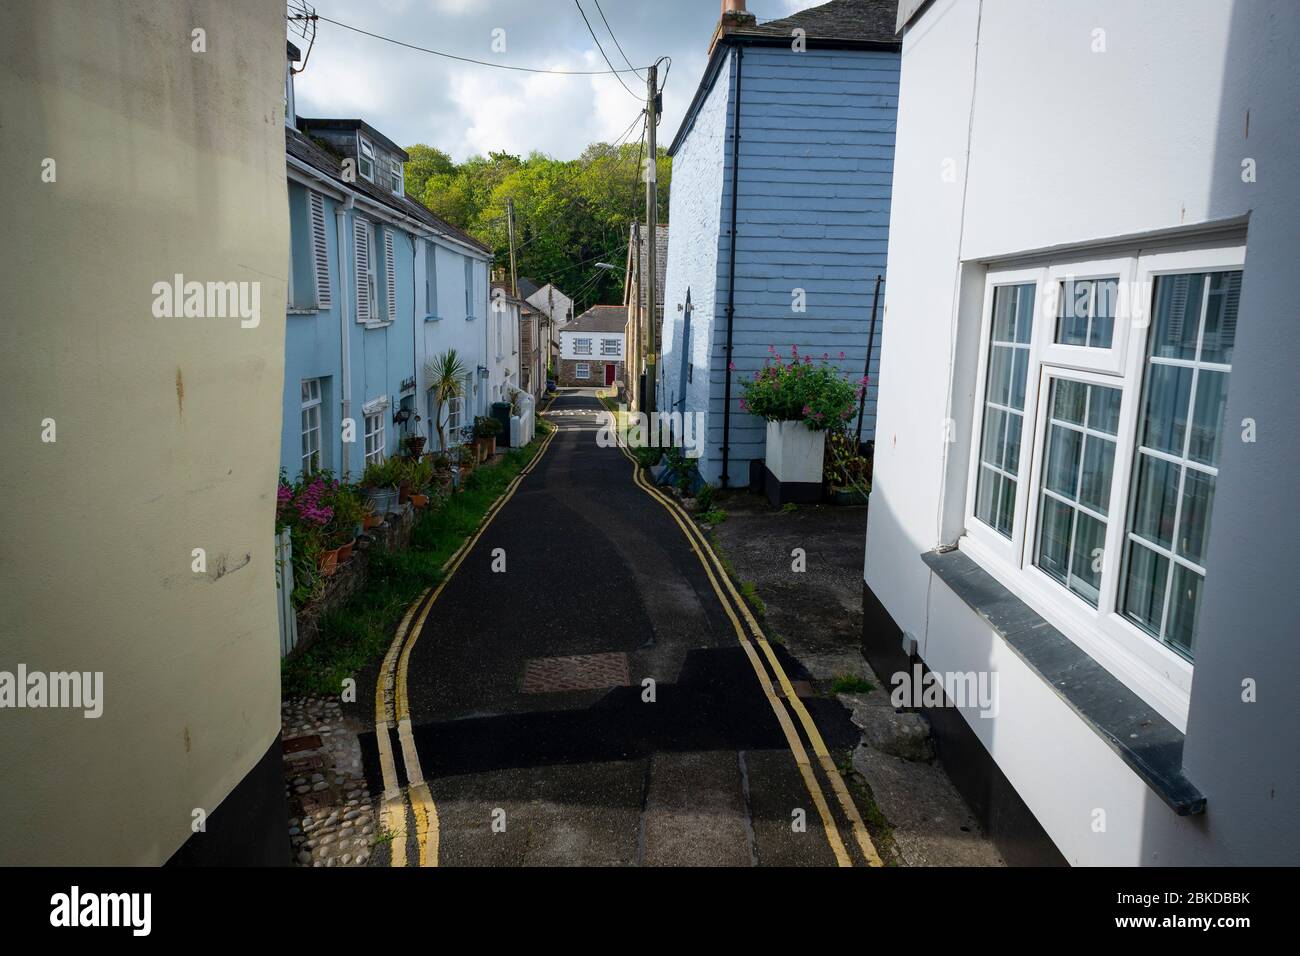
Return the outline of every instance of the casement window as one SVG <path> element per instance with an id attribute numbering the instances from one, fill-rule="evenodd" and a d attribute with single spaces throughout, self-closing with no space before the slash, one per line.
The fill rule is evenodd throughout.
<path id="1" fill-rule="evenodd" d="M 364 179 L 371 182 L 375 182 L 375 164 L 376 160 L 374 147 L 366 137 L 358 133 L 358 170 Z"/>
<path id="2" fill-rule="evenodd" d="M 449 443 L 456 444 L 460 441 L 460 432 L 466 422 L 464 413 L 465 401 L 464 397 L 455 397 L 447 400 L 447 420 L 445 428 Z"/>
<path id="3" fill-rule="evenodd" d="M 575 366 L 575 378 L 580 379 L 590 379 L 590 365 L 587 363 L 577 363 Z"/>
<path id="4" fill-rule="evenodd" d="M 1225 433 L 1224 418 L 1245 250 L 1235 245 L 1186 251 L 1156 251 L 1102 260 L 1055 261 L 1047 265 L 991 270 L 986 281 L 963 550 L 1134 690 L 1177 723 L 1185 720 L 1213 500 Z"/>
<path id="5" fill-rule="evenodd" d="M 592 355 L 593 340 L 587 337 L 575 337 L 573 341 L 574 355 Z"/>
<path id="6" fill-rule="evenodd" d="M 315 302 L 318 309 L 329 309 L 332 304 L 327 239 L 327 222 L 325 213 L 324 198 L 320 193 L 308 190 L 311 237 L 312 264 L 315 289 Z"/>
<path id="7" fill-rule="evenodd" d="M 386 450 L 385 424 L 385 414 L 383 410 L 377 412 L 364 414 L 364 456 L 366 464 L 376 464 L 381 463 L 385 460 Z"/>
<path id="8" fill-rule="evenodd" d="M 388 161 L 389 165 L 388 172 L 388 183 L 390 190 L 399 196 L 404 196 L 404 178 L 403 167 L 400 161 L 395 157 L 390 157 Z"/>
<path id="9" fill-rule="evenodd" d="M 307 379 L 301 381 L 301 401 L 300 421 L 301 443 L 301 471 L 306 474 L 314 473 L 322 467 L 321 452 L 321 407 L 322 407 L 320 379 Z"/>
<path id="10" fill-rule="evenodd" d="M 425 311 L 426 317 L 433 318 L 438 316 L 437 247 L 433 242 L 425 242 L 425 286 L 426 302 Z"/>
<path id="11" fill-rule="evenodd" d="M 619 356 L 621 353 L 621 343 L 619 339 L 615 338 L 601 338 L 600 354 L 603 356 Z"/>

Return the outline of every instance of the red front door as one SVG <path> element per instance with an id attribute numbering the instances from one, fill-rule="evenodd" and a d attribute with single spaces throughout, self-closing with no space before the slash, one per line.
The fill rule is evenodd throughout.
<path id="1" fill-rule="evenodd" d="M 609 386 L 613 384 L 615 380 L 616 364 L 605 364 L 605 385 Z"/>

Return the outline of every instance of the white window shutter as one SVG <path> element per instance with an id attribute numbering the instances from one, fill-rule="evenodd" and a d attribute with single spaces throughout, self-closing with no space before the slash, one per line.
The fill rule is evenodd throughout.
<path id="1" fill-rule="evenodd" d="M 358 218 L 354 220 L 354 247 L 356 294 L 356 322 L 369 323 L 371 319 L 369 276 L 370 267 L 369 258 L 369 223 Z"/>
<path id="2" fill-rule="evenodd" d="M 315 192 L 309 192 L 310 200 L 310 214 L 317 307 L 324 309 L 331 307 L 332 303 L 326 236 L 326 221 L 323 196 Z"/>
<path id="3" fill-rule="evenodd" d="M 385 229 L 385 273 L 386 285 L 387 319 L 391 321 L 396 321 L 397 315 L 394 257 L 394 236 L 392 230 Z"/>

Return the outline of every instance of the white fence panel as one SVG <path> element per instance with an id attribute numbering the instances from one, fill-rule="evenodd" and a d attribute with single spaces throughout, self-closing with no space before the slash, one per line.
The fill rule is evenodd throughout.
<path id="1" fill-rule="evenodd" d="M 287 656 L 295 647 L 298 639 L 296 615 L 292 604 L 293 578 L 292 551 L 290 531 L 286 528 L 277 534 L 275 547 L 276 561 L 277 606 L 281 657 Z"/>

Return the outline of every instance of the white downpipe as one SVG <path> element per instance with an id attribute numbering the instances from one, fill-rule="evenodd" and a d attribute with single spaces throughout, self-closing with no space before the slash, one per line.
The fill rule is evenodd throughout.
<path id="1" fill-rule="evenodd" d="M 350 333 L 349 306 L 351 301 L 348 280 L 349 270 L 344 251 L 351 247 L 347 240 L 347 215 L 354 207 L 354 197 L 350 194 L 335 208 L 338 251 L 340 304 L 339 313 L 340 329 L 342 413 L 341 424 L 351 418 L 351 371 L 349 337 Z M 349 477 L 350 461 L 347 445 L 343 440 L 344 430 L 339 428 L 342 467 L 340 476 L 345 480 Z"/>

